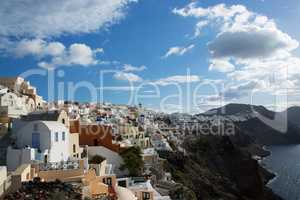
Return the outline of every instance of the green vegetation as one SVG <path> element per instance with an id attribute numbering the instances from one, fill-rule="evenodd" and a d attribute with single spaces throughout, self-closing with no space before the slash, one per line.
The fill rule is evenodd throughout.
<path id="1" fill-rule="evenodd" d="M 128 169 L 130 177 L 131 176 L 140 176 L 141 174 L 142 168 L 144 163 L 143 162 L 141 154 L 141 149 L 138 147 L 131 147 L 120 153 L 120 154 L 123 159 L 124 164 L 122 165 L 120 169 L 123 170 Z"/>
<path id="2" fill-rule="evenodd" d="M 89 163 L 92 164 L 101 164 L 105 159 L 105 158 L 99 155 L 95 155 L 95 157 L 94 155 L 90 161 L 89 159 Z"/>
<path id="3" fill-rule="evenodd" d="M 197 200 L 196 194 L 193 191 L 186 187 L 181 185 L 176 187 L 172 190 L 171 190 L 169 194 L 172 199 L 177 200 Z"/>

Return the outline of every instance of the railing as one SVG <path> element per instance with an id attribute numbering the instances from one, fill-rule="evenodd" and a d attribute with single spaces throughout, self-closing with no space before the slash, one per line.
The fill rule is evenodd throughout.
<path id="1" fill-rule="evenodd" d="M 79 160 L 73 160 L 75 161 L 58 162 L 42 163 L 39 164 L 39 170 L 42 171 L 60 170 L 70 170 L 79 169 L 80 167 Z"/>

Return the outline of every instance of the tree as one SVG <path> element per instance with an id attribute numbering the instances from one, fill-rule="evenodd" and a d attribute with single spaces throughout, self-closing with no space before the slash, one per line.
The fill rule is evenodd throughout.
<path id="1" fill-rule="evenodd" d="M 131 147 L 120 153 L 120 154 L 123 159 L 123 165 L 119 168 L 122 170 L 128 169 L 130 177 L 131 176 L 140 176 L 144 164 L 142 158 L 141 153 L 141 149 L 138 147 Z"/>
<path id="2" fill-rule="evenodd" d="M 93 156 L 91 160 L 88 162 L 91 164 L 101 164 L 105 159 L 105 158 L 99 155 L 94 155 L 96 156 Z"/>

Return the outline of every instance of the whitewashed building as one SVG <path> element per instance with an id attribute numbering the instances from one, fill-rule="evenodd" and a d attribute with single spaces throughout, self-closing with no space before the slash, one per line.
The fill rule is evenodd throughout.
<path id="1" fill-rule="evenodd" d="M 6 184 L 7 176 L 7 170 L 6 166 L 0 166 L 0 198 L 2 194 L 3 195 L 7 188 Z"/>
<path id="2" fill-rule="evenodd" d="M 14 146 L 8 147 L 7 154 L 7 166 L 9 171 L 15 170 L 19 165 L 26 163 L 31 163 L 34 161 L 45 162 L 43 163 L 51 162 L 55 162 L 66 161 L 70 158 L 69 145 L 69 131 L 64 124 L 54 121 L 29 121 L 25 125 L 20 127 L 14 134 L 16 141 Z"/>
<path id="3" fill-rule="evenodd" d="M 0 95 L 0 111 L 1 116 L 6 117 L 17 118 L 23 115 L 27 114 L 28 111 L 26 105 L 25 99 L 18 96 L 15 93 L 9 92 Z"/>

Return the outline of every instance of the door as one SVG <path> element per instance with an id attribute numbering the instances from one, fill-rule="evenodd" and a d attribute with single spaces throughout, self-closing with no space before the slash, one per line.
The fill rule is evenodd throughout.
<path id="1" fill-rule="evenodd" d="M 32 133 L 32 148 L 40 149 L 40 134 L 38 133 Z"/>
<path id="2" fill-rule="evenodd" d="M 110 178 L 107 178 L 107 182 L 105 183 L 109 186 L 112 186 L 112 178 L 108 177 Z"/>
<path id="3" fill-rule="evenodd" d="M 44 163 L 47 164 L 48 162 L 48 155 L 45 155 L 44 158 Z"/>

